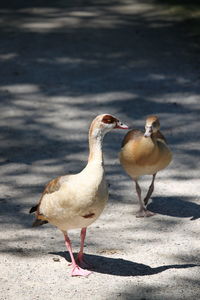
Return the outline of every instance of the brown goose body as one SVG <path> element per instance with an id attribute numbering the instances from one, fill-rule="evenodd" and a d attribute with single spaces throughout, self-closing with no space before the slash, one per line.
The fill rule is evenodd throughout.
<path id="1" fill-rule="evenodd" d="M 143 175 L 152 175 L 165 168 L 170 162 L 172 158 L 172 155 L 170 150 L 166 143 L 165 139 L 159 131 L 150 137 L 144 137 L 144 133 L 138 130 L 131 130 L 125 137 L 122 145 L 122 149 L 120 153 L 120 161 L 123 167 L 128 174 L 133 178 L 137 178 Z"/>
<path id="2" fill-rule="evenodd" d="M 147 175 L 153 175 L 153 184 L 157 172 L 167 167 L 172 159 L 172 154 L 168 146 L 165 138 L 159 130 L 160 124 L 158 119 L 156 116 L 152 116 L 147 119 L 146 124 L 146 132 L 144 133 L 141 131 L 133 129 L 127 133 L 123 140 L 122 144 L 122 148 L 120 154 L 120 162 L 124 169 L 127 173 L 136 183 L 136 188 L 140 202 L 140 209 L 137 217 L 145 216 L 149 216 L 153 214 L 148 212 L 141 201 L 141 193 L 140 188 L 137 181 L 140 176 Z M 153 191 L 149 191 L 145 200 L 146 205 Z"/>

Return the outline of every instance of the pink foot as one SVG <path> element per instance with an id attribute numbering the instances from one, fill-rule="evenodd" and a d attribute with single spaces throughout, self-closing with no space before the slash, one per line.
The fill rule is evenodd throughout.
<path id="1" fill-rule="evenodd" d="M 155 215 L 156 214 L 146 209 L 141 209 L 143 210 L 139 210 L 136 214 L 137 219 L 138 218 L 145 217 L 150 217 Z"/>
<path id="2" fill-rule="evenodd" d="M 86 277 L 88 276 L 93 272 L 86 270 L 85 270 L 81 268 L 77 265 L 72 269 L 71 274 L 71 276 L 82 276 Z"/>

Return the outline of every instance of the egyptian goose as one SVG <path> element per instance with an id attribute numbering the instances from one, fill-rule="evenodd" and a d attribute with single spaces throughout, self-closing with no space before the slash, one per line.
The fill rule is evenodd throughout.
<path id="1" fill-rule="evenodd" d="M 91 124 L 89 131 L 89 156 L 87 165 L 80 173 L 73 175 L 67 175 L 58 177 L 49 182 L 45 188 L 40 200 L 38 204 L 30 209 L 30 213 L 35 212 L 36 218 L 32 226 L 38 226 L 49 222 L 57 227 L 63 232 L 66 246 L 71 258 L 72 266 L 71 276 L 88 276 L 91 272 L 83 268 L 87 265 L 83 257 L 83 250 L 87 227 L 95 221 L 101 214 L 108 198 L 108 193 L 107 184 L 105 178 L 103 158 L 102 147 L 103 138 L 105 134 L 115 128 L 124 129 L 128 129 L 128 127 L 110 114 L 103 114 L 96 117 Z M 76 228 L 81 228 L 81 243 L 80 250 L 78 254 L 77 261 L 75 261 L 67 231 Z"/>
<path id="2" fill-rule="evenodd" d="M 155 177 L 157 172 L 163 169 L 168 166 L 172 159 L 172 154 L 168 146 L 164 137 L 160 131 L 160 124 L 159 120 L 157 116 L 149 116 L 146 120 L 145 133 L 134 129 L 128 132 L 125 136 L 122 143 L 122 148 L 120 154 L 120 162 L 124 169 L 127 173 L 135 182 L 136 190 L 139 200 L 140 208 L 135 217 L 142 217 L 151 216 L 155 214 L 151 212 L 146 209 L 148 201 L 152 194 L 154 189 L 154 183 Z M 138 183 L 138 178 L 143 175 L 153 175 L 152 181 L 145 198 L 142 202 L 141 193 L 141 189 Z"/>

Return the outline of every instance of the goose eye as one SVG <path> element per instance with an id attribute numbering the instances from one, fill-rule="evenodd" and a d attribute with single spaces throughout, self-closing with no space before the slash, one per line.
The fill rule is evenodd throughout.
<path id="1" fill-rule="evenodd" d="M 107 115 L 103 117 L 102 122 L 106 124 L 111 124 L 115 122 L 116 122 L 115 118 L 111 116 Z"/>
<path id="2" fill-rule="evenodd" d="M 110 119 L 108 119 L 107 118 L 106 123 L 110 123 L 109 124 L 114 122 Z"/>

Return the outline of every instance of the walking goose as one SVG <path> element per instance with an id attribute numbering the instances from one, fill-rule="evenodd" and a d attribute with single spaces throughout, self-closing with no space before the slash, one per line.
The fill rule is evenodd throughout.
<path id="1" fill-rule="evenodd" d="M 152 194 L 154 189 L 154 183 L 155 177 L 157 172 L 163 169 L 168 166 L 172 159 L 172 154 L 168 146 L 165 138 L 160 131 L 160 124 L 159 120 L 157 116 L 149 116 L 146 120 L 145 133 L 134 129 L 129 131 L 125 136 L 122 143 L 122 148 L 120 154 L 120 161 L 122 166 L 127 173 L 135 182 L 136 190 L 139 200 L 140 207 L 138 213 L 137 211 L 136 217 L 149 217 L 155 214 L 151 212 L 146 209 L 148 201 Z M 142 202 L 141 193 L 141 189 L 138 183 L 138 178 L 143 175 L 153 175 L 152 180 L 145 198 Z"/>
<path id="2" fill-rule="evenodd" d="M 35 212 L 36 218 L 32 226 L 38 226 L 49 222 L 54 225 L 63 232 L 64 236 L 65 244 L 70 255 L 72 263 L 72 267 L 71 276 L 88 276 L 91 272 L 85 269 L 84 269 L 87 264 L 84 259 L 83 250 L 87 227 L 95 221 L 101 214 L 108 198 L 108 193 L 107 184 L 105 178 L 103 158 L 102 147 L 103 138 L 105 134 L 115 128 L 124 129 L 128 129 L 128 127 L 110 114 L 103 114 L 96 117 L 91 124 L 89 131 L 89 156 L 87 165 L 80 173 L 73 175 L 66 175 L 58 177 L 49 182 L 46 186 L 38 204 L 30 209 L 30 213 Z M 81 244 L 77 259 L 75 260 L 72 250 L 71 243 L 67 231 L 76 228 L 81 228 Z"/>

